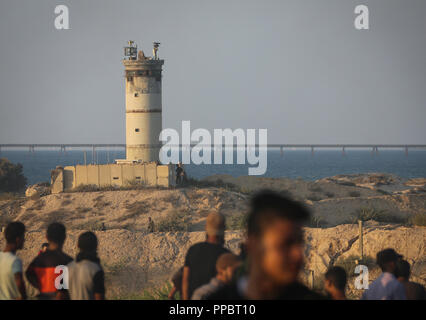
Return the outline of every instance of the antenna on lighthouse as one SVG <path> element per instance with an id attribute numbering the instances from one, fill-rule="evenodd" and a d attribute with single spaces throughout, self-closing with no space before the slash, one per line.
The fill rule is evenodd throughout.
<path id="1" fill-rule="evenodd" d="M 135 42 L 131 40 L 128 41 L 128 46 L 126 47 L 124 47 L 124 54 L 126 58 L 127 56 L 129 60 L 136 60 L 137 54 L 137 46 Z"/>

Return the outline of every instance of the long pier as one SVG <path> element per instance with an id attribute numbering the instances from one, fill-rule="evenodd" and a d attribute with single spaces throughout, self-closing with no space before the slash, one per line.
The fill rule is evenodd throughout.
<path id="1" fill-rule="evenodd" d="M 426 144 L 267 144 L 267 148 L 315 148 L 313 149 L 322 148 L 344 149 L 355 148 L 362 148 L 366 149 L 370 148 L 375 149 L 387 149 L 392 148 L 407 149 L 426 149 Z M 27 148 L 33 150 L 36 148 L 56 148 L 63 150 L 70 148 L 125 148 L 127 144 L 97 144 L 99 143 L 89 144 L 84 144 L 0 144 L 0 149 L 19 148 Z M 213 145 L 202 145 L 194 143 L 189 145 L 184 144 L 178 145 L 173 145 L 173 147 L 215 146 Z M 226 147 L 235 147 L 238 145 L 234 144 L 232 145 L 222 145 Z M 255 147 L 259 147 L 259 144 L 249 145 L 245 146 Z M 265 147 L 262 144 L 261 147 Z"/>
<path id="2" fill-rule="evenodd" d="M 407 154 L 409 149 L 426 149 L 426 144 L 267 144 L 267 148 L 280 149 L 282 153 L 284 149 L 311 149 L 312 153 L 316 149 L 342 149 L 344 154 L 346 149 L 371 149 L 373 153 L 377 153 L 379 149 L 403 149 Z M 63 152 L 70 148 L 90 148 L 94 153 L 96 148 L 125 148 L 127 144 L 0 144 L 0 151 L 5 149 L 16 148 L 27 148 L 30 152 L 34 152 L 36 148 L 56 148 Z M 206 145 L 192 144 L 188 145 L 182 144 L 184 145 L 174 145 L 171 147 L 182 147 L 184 148 L 198 146 L 215 147 L 215 145 Z M 258 148 L 260 144 L 250 145 L 245 144 L 248 147 L 253 147 Z M 232 145 L 221 145 L 225 147 L 238 147 L 234 144 Z M 262 144 L 260 147 L 264 147 Z"/>
<path id="3" fill-rule="evenodd" d="M 426 150 L 426 144 L 267 144 L 267 149 L 279 149 L 282 157 L 285 149 L 310 149 L 313 157 L 316 149 L 342 149 L 342 156 L 346 156 L 346 149 L 371 149 L 372 155 L 378 155 L 379 149 L 402 149 L 407 157 L 410 149 L 422 149 Z M 61 153 L 65 153 L 67 149 L 78 148 L 91 149 L 92 157 L 92 163 L 96 162 L 95 157 L 97 148 L 126 148 L 126 144 L 0 144 L 0 158 L 1 156 L 1 151 L 5 149 L 18 148 L 27 148 L 30 153 L 34 153 L 36 148 L 57 148 Z M 208 145 L 192 144 L 188 145 L 182 144 L 184 145 L 171 145 L 171 147 L 183 149 L 191 148 L 195 146 L 204 147 L 211 147 L 216 148 L 216 145 Z M 237 148 L 237 144 L 229 145 L 226 144 L 221 147 L 230 148 Z M 251 148 L 259 148 L 260 144 L 250 145 L 246 144 L 246 147 Z M 84 163 L 86 163 L 87 155 L 85 150 L 84 153 Z M 263 149 L 265 145 L 260 145 Z"/>
<path id="4" fill-rule="evenodd" d="M 342 147 L 351 148 L 370 148 L 374 147 L 381 148 L 426 148 L 426 144 L 267 144 L 267 148 L 277 148 L 281 147 L 288 148 L 309 148 L 313 147 L 318 148 L 344 148 Z M 74 147 L 78 148 L 105 147 L 126 147 L 126 144 L 100 144 L 96 143 L 92 144 L 86 144 L 88 143 L 84 144 L 0 144 L 0 148 L 21 148 L 30 147 L 37 148 L 35 147 L 46 148 Z M 195 143 L 190 145 L 191 147 L 199 145 Z M 254 145 L 248 145 L 258 147 L 259 143 Z M 185 144 L 175 146 L 186 146 Z M 237 146 L 235 145 L 225 145 L 228 146 Z"/>

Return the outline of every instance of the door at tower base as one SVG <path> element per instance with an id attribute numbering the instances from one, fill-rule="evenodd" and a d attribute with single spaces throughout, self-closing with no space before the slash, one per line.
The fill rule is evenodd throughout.
<path id="1" fill-rule="evenodd" d="M 52 170 L 51 177 L 52 193 L 57 193 L 69 191 L 78 187 L 85 186 L 93 186 L 101 188 L 109 186 L 122 187 L 128 187 L 140 185 L 149 186 L 158 186 L 167 188 L 175 185 L 175 176 L 174 169 L 172 164 L 166 165 L 159 165 L 155 162 L 150 162 L 146 163 L 137 163 L 94 165 L 83 165 L 69 166 Z"/>

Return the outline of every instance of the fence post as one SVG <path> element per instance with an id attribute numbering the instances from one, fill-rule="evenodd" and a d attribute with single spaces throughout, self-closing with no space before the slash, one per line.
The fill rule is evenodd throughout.
<path id="1" fill-rule="evenodd" d="M 363 259 L 363 224 L 362 220 L 358 220 L 359 228 L 359 245 L 360 253 L 359 251 L 360 257 L 360 259 Z"/>
<path id="2" fill-rule="evenodd" d="M 314 289 L 314 272 L 313 270 L 309 270 L 309 284 L 311 289 Z"/>

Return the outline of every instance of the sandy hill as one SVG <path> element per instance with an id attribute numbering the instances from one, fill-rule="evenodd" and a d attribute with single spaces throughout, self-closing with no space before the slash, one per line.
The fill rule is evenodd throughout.
<path id="1" fill-rule="evenodd" d="M 205 179 L 202 184 L 176 189 L 150 189 L 67 193 L 19 199 L 0 201 L 0 226 L 11 220 L 22 220 L 29 230 L 25 249 L 18 254 L 23 258 L 25 268 L 36 254 L 44 238 L 45 229 L 50 222 L 59 221 L 67 225 L 68 235 L 65 251 L 72 255 L 76 254 L 76 241 L 80 233 L 86 230 L 96 231 L 100 241 L 100 257 L 107 274 L 108 298 L 138 296 L 144 289 L 162 286 L 183 263 L 185 253 L 191 244 L 205 239 L 203 231 L 207 214 L 212 211 L 221 211 L 227 217 L 228 231 L 226 237 L 228 247 L 236 253 L 243 236 L 241 229 L 247 209 L 247 202 L 250 193 L 263 188 L 273 189 L 304 202 L 312 210 L 314 217 L 310 223 L 313 228 L 306 228 L 306 265 L 303 280 L 307 281 L 309 270 L 314 270 L 316 285 L 320 285 L 322 275 L 331 264 L 339 263 L 352 272 L 359 253 L 358 226 L 354 223 L 360 216 L 374 219 L 382 222 L 367 222 L 364 232 L 364 254 L 372 269 L 372 280 L 378 273 L 373 261 L 377 251 L 391 246 L 404 255 L 413 266 L 413 275 L 416 281 L 426 283 L 426 266 L 425 249 L 426 227 L 407 225 L 411 217 L 426 214 L 425 179 L 404 180 L 394 176 L 379 174 L 364 175 L 342 175 L 312 182 L 300 180 L 245 177 L 216 176 Z M 146 233 L 148 217 L 152 217 L 156 226 L 156 233 Z M 361 293 L 350 286 L 351 295 L 356 298 Z M 0 247 L 5 244 L 1 236 Z"/>

